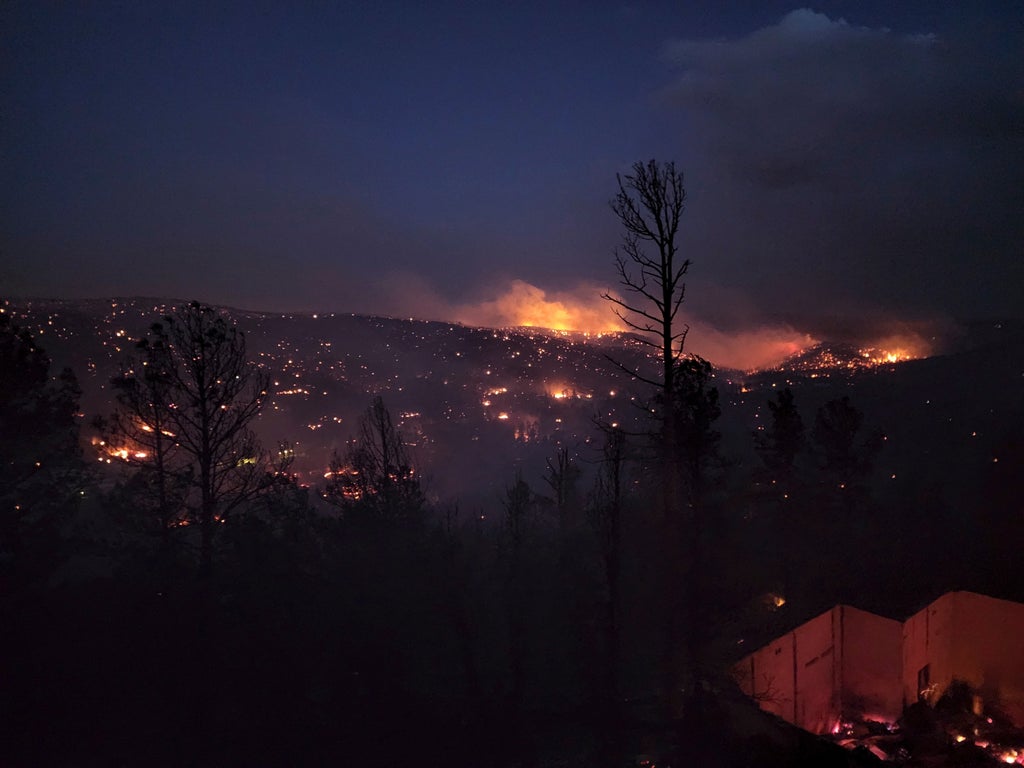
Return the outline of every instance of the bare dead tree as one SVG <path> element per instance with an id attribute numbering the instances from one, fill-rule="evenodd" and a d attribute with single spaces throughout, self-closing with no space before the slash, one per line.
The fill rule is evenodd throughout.
<path id="1" fill-rule="evenodd" d="M 670 717 L 675 715 L 679 690 L 678 643 L 682 569 L 679 554 L 690 550 L 683 543 L 683 510 L 681 487 L 681 451 L 676 424 L 678 417 L 676 380 L 689 328 L 678 316 L 685 297 L 685 281 L 690 261 L 679 256 L 677 238 L 685 201 L 683 177 L 672 162 L 661 164 L 654 159 L 633 164 L 631 175 L 617 175 L 618 192 L 610 204 L 622 227 L 622 241 L 615 254 L 616 270 L 623 293 L 621 297 L 608 291 L 601 295 L 612 304 L 616 314 L 646 344 L 658 350 L 662 369 L 660 380 L 644 376 L 612 359 L 621 370 L 658 389 L 653 410 L 659 420 L 662 474 L 660 481 L 663 521 L 660 562 L 664 628 L 663 679 L 665 702 Z"/>
<path id="2" fill-rule="evenodd" d="M 657 388 L 658 413 L 661 421 L 662 462 L 664 470 L 662 500 L 666 525 L 671 529 L 679 504 L 679 452 L 675 429 L 677 388 L 675 384 L 689 328 L 678 317 L 687 289 L 684 280 L 691 262 L 679 257 L 676 240 L 685 203 L 683 177 L 672 162 L 661 164 L 652 159 L 646 163 L 635 162 L 632 175 L 616 175 L 619 191 L 610 204 L 623 228 L 622 243 L 616 250 L 616 268 L 625 298 L 606 292 L 601 296 L 612 303 L 616 314 L 630 328 L 637 331 L 642 342 L 660 351 L 662 374 L 660 381 L 645 377 L 613 360 L 618 367 L 640 380 Z"/>
<path id="3" fill-rule="evenodd" d="M 637 161 L 633 166 L 633 175 L 616 175 L 619 191 L 610 204 L 623 227 L 622 242 L 616 252 L 616 269 L 625 297 L 606 292 L 601 296 L 613 304 L 616 315 L 630 328 L 638 332 L 642 341 L 660 351 L 663 372 L 662 381 L 649 380 L 628 370 L 642 380 L 661 389 L 667 404 L 671 399 L 675 365 L 681 358 L 689 327 L 676 321 L 685 296 L 685 278 L 691 261 L 679 258 L 676 240 L 685 203 L 683 176 L 671 161 L 662 165 L 652 159 L 645 164 Z"/>

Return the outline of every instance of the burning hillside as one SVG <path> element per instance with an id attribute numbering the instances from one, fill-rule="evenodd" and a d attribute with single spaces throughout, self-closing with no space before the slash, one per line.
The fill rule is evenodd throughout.
<path id="1" fill-rule="evenodd" d="M 859 345 L 851 343 L 821 343 L 787 359 L 774 368 L 774 370 L 801 373 L 813 378 L 826 377 L 835 373 L 854 373 L 868 371 L 930 356 L 930 347 L 920 340 L 902 339 L 891 339 Z"/>

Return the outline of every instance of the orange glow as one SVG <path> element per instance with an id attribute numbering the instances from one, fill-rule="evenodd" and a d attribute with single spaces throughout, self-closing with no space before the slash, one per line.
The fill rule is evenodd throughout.
<path id="1" fill-rule="evenodd" d="M 809 335 L 802 333 L 788 326 L 756 326 L 752 328 L 724 331 L 696 320 L 687 318 L 690 330 L 687 340 L 687 350 L 705 358 L 718 367 L 749 371 L 771 367 L 814 346 L 819 341 Z"/>
<path id="2" fill-rule="evenodd" d="M 520 279 L 512 279 L 483 300 L 452 306 L 435 297 L 428 302 L 430 308 L 426 313 L 440 318 L 453 319 L 470 326 L 496 328 L 531 327 L 562 332 L 574 331 L 591 334 L 634 332 L 615 315 L 613 306 L 601 296 L 607 286 L 581 283 L 569 289 L 548 290 Z M 749 324 L 724 330 L 693 316 L 679 316 L 679 327 L 690 326 L 685 349 L 709 360 L 716 367 L 748 371 L 770 368 L 819 344 L 819 339 L 786 324 Z M 900 330 L 864 345 L 860 352 L 866 365 L 886 365 L 930 356 L 932 344 L 926 337 L 913 331 Z"/>
<path id="3" fill-rule="evenodd" d="M 551 397 L 557 400 L 562 400 L 571 398 L 576 395 L 575 388 L 570 385 L 559 383 L 555 383 L 546 385 L 546 393 Z"/>
<path id="4" fill-rule="evenodd" d="M 144 460 L 149 458 L 149 452 L 144 450 L 125 447 L 120 447 L 108 446 L 104 441 L 94 438 L 91 443 L 101 449 L 97 458 L 101 462 L 109 463 L 112 458 L 119 459 L 123 461 L 138 460 Z"/>
<path id="5" fill-rule="evenodd" d="M 456 320 L 468 325 L 487 327 L 534 327 L 562 331 L 578 331 L 596 333 L 621 331 L 625 328 L 611 310 L 610 304 L 599 296 L 603 290 L 597 286 L 583 285 L 571 291 L 547 291 L 522 280 L 513 280 L 498 298 L 455 308 Z"/>
<path id="6" fill-rule="evenodd" d="M 545 393 L 554 399 L 560 401 L 566 401 L 576 399 L 592 399 L 592 394 L 579 391 L 574 385 L 559 382 L 545 385 Z"/>
<path id="7" fill-rule="evenodd" d="M 879 365 L 891 364 L 928 357 L 931 353 L 931 343 L 918 334 L 909 333 L 888 336 L 876 340 L 866 345 L 859 350 L 861 356 L 872 364 Z"/>

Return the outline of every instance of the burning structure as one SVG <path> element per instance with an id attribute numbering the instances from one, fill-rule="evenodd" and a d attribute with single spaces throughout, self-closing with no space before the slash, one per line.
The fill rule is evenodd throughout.
<path id="1" fill-rule="evenodd" d="M 956 680 L 975 691 L 974 712 L 997 711 L 1019 727 L 1024 727 L 1024 604 L 964 591 L 947 593 L 902 622 L 840 604 L 799 626 L 738 662 L 732 670 L 740 688 L 764 709 L 817 734 L 838 733 L 848 721 L 897 722 L 905 708 L 919 701 L 934 706 Z"/>

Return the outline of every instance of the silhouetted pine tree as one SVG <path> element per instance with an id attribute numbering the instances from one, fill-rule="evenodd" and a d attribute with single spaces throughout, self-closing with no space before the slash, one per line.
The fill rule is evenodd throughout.
<path id="1" fill-rule="evenodd" d="M 67 368 L 57 377 L 50 376 L 50 358 L 34 342 L 29 332 L 14 325 L 8 313 L 0 314 L 0 578 L 11 586 L 40 577 L 53 567 L 60 556 L 62 531 L 87 491 L 89 483 L 79 444 L 78 404 L 80 392 L 74 374 Z"/>

